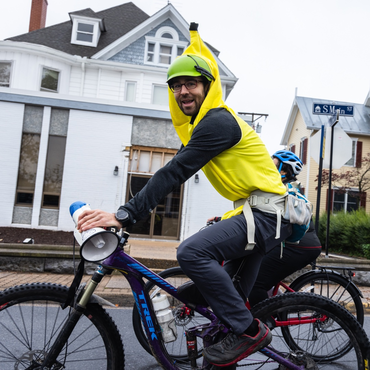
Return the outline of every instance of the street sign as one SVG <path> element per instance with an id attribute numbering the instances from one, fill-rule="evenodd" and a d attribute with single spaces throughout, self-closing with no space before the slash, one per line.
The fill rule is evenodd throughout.
<path id="1" fill-rule="evenodd" d="M 321 115 L 331 115 L 339 110 L 339 114 L 342 116 L 353 116 L 354 114 L 354 106 L 352 105 L 347 105 L 329 104 L 313 103 L 313 109 L 312 113 L 314 114 Z"/>
<path id="2" fill-rule="evenodd" d="M 342 128 L 336 126 L 334 127 L 333 150 L 333 158 L 332 169 L 339 169 L 347 162 L 351 159 L 352 155 L 352 139 L 346 134 Z M 310 139 L 310 152 L 313 159 L 319 164 L 320 158 L 321 130 L 320 130 Z M 323 168 L 329 169 L 330 153 L 330 149 L 331 133 L 332 127 L 327 127 L 325 130 L 325 142 L 326 142 L 324 151 Z"/>

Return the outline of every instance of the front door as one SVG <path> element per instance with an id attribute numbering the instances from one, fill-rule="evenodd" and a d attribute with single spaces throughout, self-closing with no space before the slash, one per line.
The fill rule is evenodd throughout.
<path id="1" fill-rule="evenodd" d="M 163 201 L 158 204 L 157 207 L 144 218 L 127 228 L 127 231 L 133 236 L 152 238 L 179 239 L 181 216 L 182 196 L 183 186 L 179 186 L 172 192 L 165 197 Z M 131 153 L 131 160 L 130 171 L 128 179 L 128 188 L 127 201 L 134 197 L 147 183 L 155 171 L 164 166 L 173 156 L 175 151 L 168 152 L 168 149 L 164 149 L 165 152 L 160 153 L 160 149 L 147 150 L 151 148 L 140 147 L 140 148 L 133 147 Z"/>

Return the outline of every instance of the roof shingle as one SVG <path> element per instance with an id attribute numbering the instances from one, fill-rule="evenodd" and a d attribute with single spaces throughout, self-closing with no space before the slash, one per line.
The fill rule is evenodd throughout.
<path id="1" fill-rule="evenodd" d="M 101 34 L 97 47 L 93 47 L 71 44 L 72 21 L 68 21 L 7 39 L 12 41 L 25 42 L 42 45 L 73 55 L 85 56 L 89 58 L 118 39 L 149 18 L 149 15 L 144 12 L 133 3 L 129 2 L 124 4 L 113 7 L 96 13 L 89 8 L 70 13 L 70 14 L 83 15 L 96 18 L 103 19 L 106 31 Z"/>

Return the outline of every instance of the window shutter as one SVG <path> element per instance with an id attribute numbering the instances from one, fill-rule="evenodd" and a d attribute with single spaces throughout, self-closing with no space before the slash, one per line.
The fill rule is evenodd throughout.
<path id="1" fill-rule="evenodd" d="M 294 153 L 295 155 L 295 145 L 291 145 L 290 151 Z"/>
<path id="2" fill-rule="evenodd" d="M 308 139 L 306 138 L 302 140 L 300 146 L 301 144 L 301 148 L 300 153 L 302 154 L 302 158 L 301 159 L 304 165 L 305 164 L 307 163 L 307 155 Z"/>
<path id="3" fill-rule="evenodd" d="M 331 202 L 330 207 L 328 207 L 329 197 L 329 189 L 327 189 L 326 206 L 326 211 L 332 211 L 333 209 L 333 205 L 334 191 L 335 190 L 331 189 Z"/>
<path id="4" fill-rule="evenodd" d="M 366 207 L 366 201 L 367 193 L 365 192 L 361 192 L 360 197 L 360 207 L 365 209 Z"/>
<path id="5" fill-rule="evenodd" d="M 361 141 L 357 141 L 356 155 L 356 159 L 355 166 L 357 168 L 361 168 L 362 163 L 362 143 Z"/>

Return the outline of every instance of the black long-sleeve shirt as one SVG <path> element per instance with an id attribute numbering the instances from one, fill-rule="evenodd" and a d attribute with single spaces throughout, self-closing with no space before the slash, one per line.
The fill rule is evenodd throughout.
<path id="1" fill-rule="evenodd" d="M 190 140 L 187 145 L 182 147 L 170 162 L 156 172 L 143 189 L 139 192 L 128 202 L 122 207 L 131 215 L 131 221 L 137 221 L 144 217 L 162 201 L 167 195 L 197 172 L 207 163 L 225 150 L 230 148 L 239 142 L 242 134 L 239 125 L 231 114 L 223 108 L 216 108 L 210 110 L 198 124 L 194 129 Z"/>

